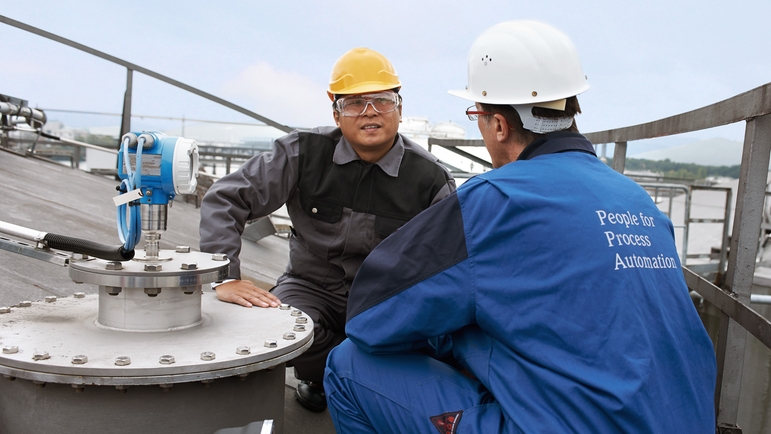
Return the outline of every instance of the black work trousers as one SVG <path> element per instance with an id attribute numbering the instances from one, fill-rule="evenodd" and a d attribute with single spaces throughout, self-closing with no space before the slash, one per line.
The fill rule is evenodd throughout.
<path id="1" fill-rule="evenodd" d="M 321 385 L 323 381 L 325 365 L 329 352 L 346 338 L 345 331 L 347 296 L 321 290 L 316 287 L 307 286 L 294 282 L 288 283 L 284 282 L 273 288 L 271 292 L 279 298 L 281 302 L 303 311 L 314 322 L 314 340 L 310 348 L 305 352 L 289 362 L 295 369 L 295 375 L 298 380 L 310 381 Z"/>

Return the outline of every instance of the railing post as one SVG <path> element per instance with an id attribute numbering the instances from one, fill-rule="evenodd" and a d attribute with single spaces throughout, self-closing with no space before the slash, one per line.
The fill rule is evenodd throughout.
<path id="1" fill-rule="evenodd" d="M 126 90 L 124 94 L 123 110 L 121 124 L 120 137 L 127 133 L 131 131 L 131 113 L 132 99 L 133 77 L 133 70 L 127 67 L 127 79 Z"/>
<path id="2" fill-rule="evenodd" d="M 744 305 L 749 305 L 751 294 L 764 200 L 771 148 L 771 114 L 747 120 L 732 239 L 726 277 L 726 283 L 735 298 Z M 729 428 L 737 426 L 739 401 L 741 388 L 746 338 L 747 331 L 722 311 L 717 350 L 718 373 L 716 392 L 716 407 L 718 428 Z"/>
<path id="3" fill-rule="evenodd" d="M 626 156 L 627 148 L 627 141 L 621 141 L 619 142 L 615 142 L 613 162 L 613 169 L 618 172 L 624 174 Z"/>

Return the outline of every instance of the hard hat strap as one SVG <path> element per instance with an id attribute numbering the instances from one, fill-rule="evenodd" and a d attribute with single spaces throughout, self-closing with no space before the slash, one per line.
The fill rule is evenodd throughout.
<path id="1" fill-rule="evenodd" d="M 523 128 L 538 134 L 543 134 L 567 129 L 571 127 L 573 123 L 573 117 L 555 118 L 546 118 L 532 115 L 532 110 L 535 105 L 512 105 L 518 113 L 523 124 Z"/>

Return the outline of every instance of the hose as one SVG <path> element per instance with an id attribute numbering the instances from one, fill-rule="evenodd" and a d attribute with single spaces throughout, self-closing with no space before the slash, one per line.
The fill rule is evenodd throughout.
<path id="1" fill-rule="evenodd" d="M 50 248 L 68 251 L 87 255 L 110 261 L 127 261 L 133 259 L 135 253 L 134 250 L 127 250 L 123 245 L 113 246 L 103 244 L 87 240 L 80 239 L 62 235 L 47 233 L 43 239 Z"/>
<path id="2" fill-rule="evenodd" d="M 123 248 L 127 251 L 133 251 L 135 247 L 141 241 L 141 212 L 138 203 L 126 203 L 117 207 L 117 226 L 120 239 L 123 244 Z M 124 165 L 127 177 L 123 179 L 119 188 L 120 192 L 124 193 L 135 190 L 139 184 L 141 187 L 142 150 L 144 146 L 145 140 L 142 136 L 138 139 L 136 157 L 136 170 L 131 169 L 129 154 L 129 147 L 131 139 L 128 134 L 123 139 L 122 148 Z"/>

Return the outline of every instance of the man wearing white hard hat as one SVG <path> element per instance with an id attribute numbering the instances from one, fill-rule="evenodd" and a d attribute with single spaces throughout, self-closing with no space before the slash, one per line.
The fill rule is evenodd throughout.
<path id="1" fill-rule="evenodd" d="M 591 143 L 579 133 L 573 116 L 581 112 L 576 95 L 589 89 L 577 52 L 569 38 L 551 26 L 531 21 L 511 21 L 491 27 L 478 38 L 470 51 L 468 88 L 450 93 L 473 102 L 466 114 L 476 120 L 495 169 L 466 181 L 454 194 L 420 214 L 374 250 L 361 267 L 351 288 L 346 329 L 348 338 L 329 355 L 325 378 L 330 410 L 338 432 L 463 433 L 713 433 L 716 365 L 713 347 L 690 298 L 682 275 L 671 223 L 641 187 L 598 160 Z"/>

